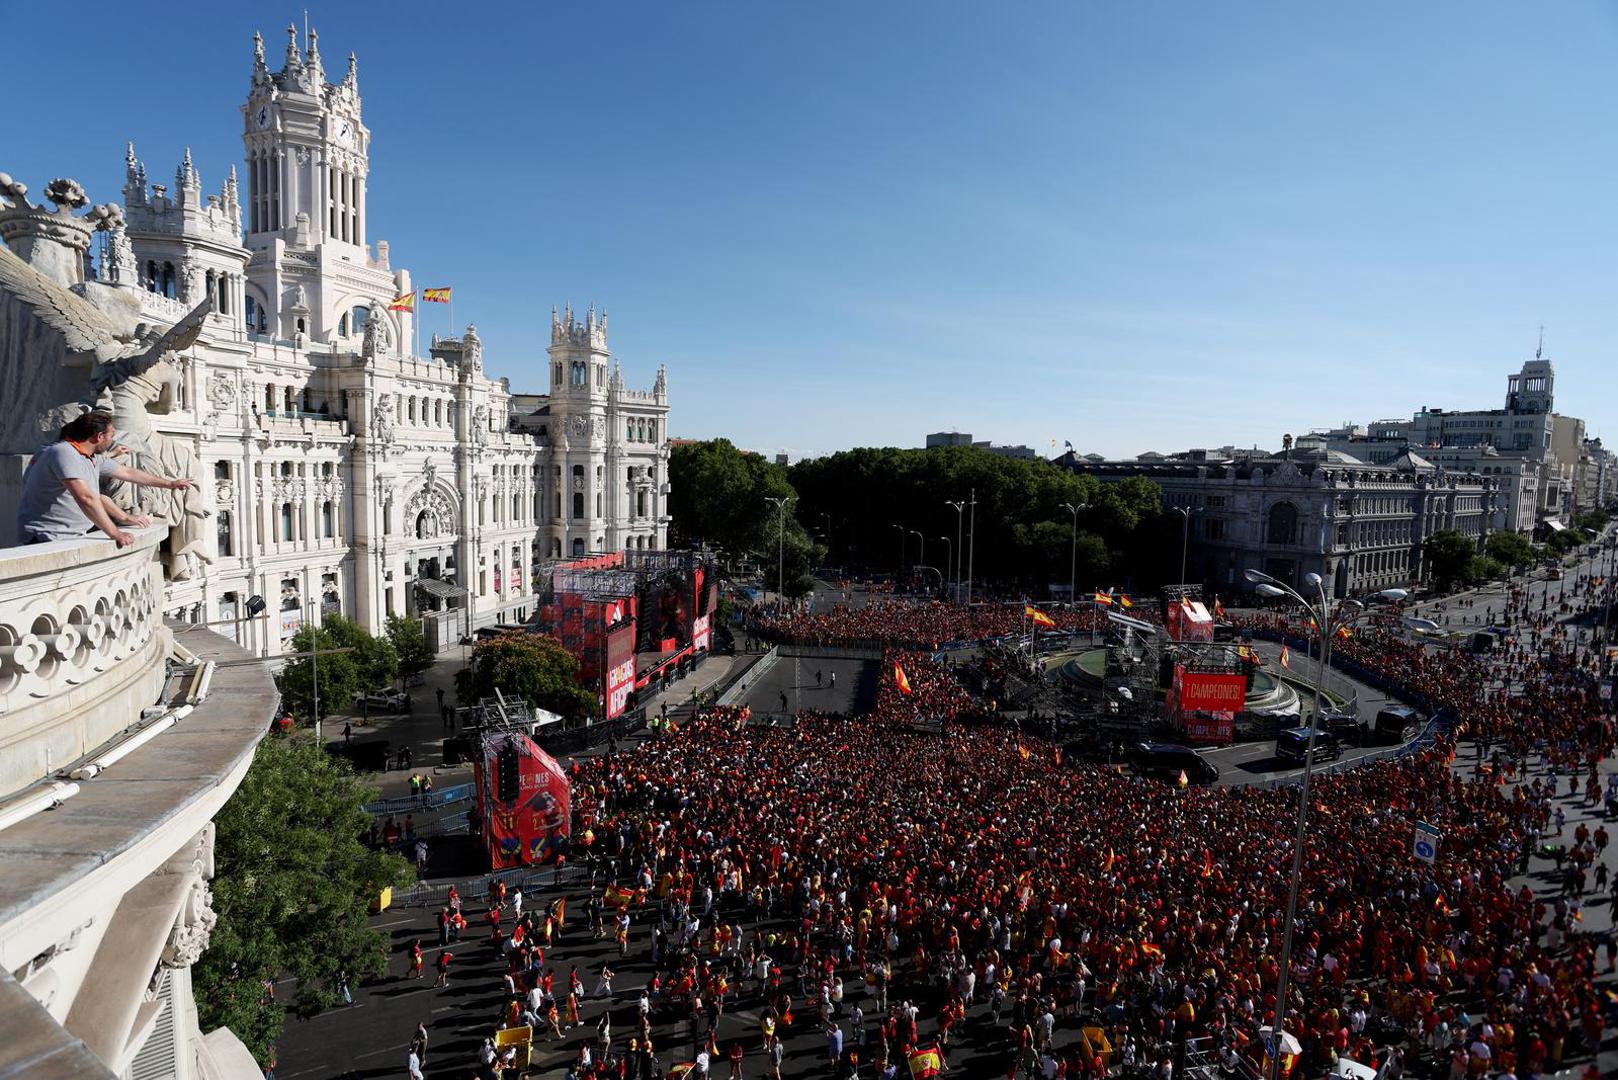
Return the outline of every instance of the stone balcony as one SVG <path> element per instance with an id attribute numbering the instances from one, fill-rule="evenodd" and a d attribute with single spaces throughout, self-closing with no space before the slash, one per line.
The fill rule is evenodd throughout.
<path id="1" fill-rule="evenodd" d="M 213 818 L 242 780 L 277 699 L 269 671 L 233 643 L 206 629 L 179 635 L 196 660 L 216 663 L 205 696 L 189 708 L 163 704 L 176 635 L 159 620 L 164 585 L 157 554 L 163 531 L 149 528 L 125 550 L 96 538 L 0 550 L 0 814 L 0 999 L 0 1079 L 167 1075 L 182 1080 L 251 1080 L 261 1075 L 240 1042 L 227 1030 L 199 1031 L 189 968 L 204 950 L 213 921 L 207 886 L 213 872 Z M 55 792 L 56 806 L 27 815 L 26 804 Z"/>
<path id="2" fill-rule="evenodd" d="M 164 582 L 156 556 L 163 529 L 132 530 L 136 543 L 121 552 L 105 537 L 0 549 L 0 798 L 56 771 L 114 736 L 158 698 L 171 639 L 159 620 Z"/>

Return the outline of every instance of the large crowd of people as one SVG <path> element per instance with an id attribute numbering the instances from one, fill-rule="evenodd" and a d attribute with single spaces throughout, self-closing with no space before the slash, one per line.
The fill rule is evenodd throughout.
<path id="1" fill-rule="evenodd" d="M 785 1034 L 822 1033 L 826 1067 L 837 1076 L 894 1077 L 919 1052 L 991 1054 L 996 1072 L 1044 1078 L 1124 1072 L 1166 1080 L 1184 1067 L 1189 1045 L 1233 1074 L 1265 1069 L 1277 1019 L 1300 1050 L 1282 1063 L 1303 1076 L 1321 1076 L 1340 1057 L 1415 1075 L 1530 1077 L 1588 1058 L 1614 1007 L 1595 979 L 1618 965 L 1612 934 L 1584 930 L 1584 904 L 1604 901 L 1606 832 L 1583 829 L 1574 847 L 1539 851 L 1546 829 L 1599 785 L 1598 764 L 1613 752 L 1613 720 L 1585 663 L 1556 664 L 1552 628 L 1489 656 L 1474 656 L 1371 631 L 1337 643 L 1339 654 L 1461 720 L 1427 751 L 1322 778 L 1312 791 L 1288 1000 L 1276 998 L 1297 799 L 1295 788 L 1174 788 L 1074 760 L 999 719 L 926 652 L 939 641 L 1016 632 L 1025 617 L 1020 604 L 964 612 L 943 605 L 888 603 L 760 621 L 763 632 L 815 645 L 889 641 L 879 694 L 871 716 L 800 714 L 791 726 L 752 725 L 743 709 L 708 708 L 659 738 L 573 766 L 574 860 L 592 866 L 585 918 L 623 953 L 649 946 L 653 968 L 625 1032 L 610 1007 L 584 1018 L 585 977 L 558 978 L 543 954 L 560 930 L 557 906 L 527 911 L 503 940 L 499 899 L 486 917 L 507 958 L 508 1021 L 558 1038 L 570 1023 L 598 1025 L 573 1074 L 652 1077 L 674 1062 L 700 1076 L 762 1053 L 767 1075 L 779 1076 Z M 1553 897 L 1509 884 L 1537 853 L 1552 855 L 1565 878 Z M 758 1012 L 756 1041 L 719 1038 L 719 1017 L 737 1006 Z M 1250 628 L 1303 636 L 1306 628 L 1283 614 L 1243 619 Z M 1431 864 L 1411 854 L 1418 820 L 1442 836 Z M 611 969 L 601 970 L 593 992 L 612 997 Z M 1083 610 L 1059 614 L 1064 627 L 1083 628 Z M 1534 755 L 1550 776 L 1526 779 Z"/>

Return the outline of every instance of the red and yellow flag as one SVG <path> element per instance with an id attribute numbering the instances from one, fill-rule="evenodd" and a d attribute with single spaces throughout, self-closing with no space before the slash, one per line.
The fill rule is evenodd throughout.
<path id="1" fill-rule="evenodd" d="M 1183 789 L 1189 786 L 1189 779 L 1184 769 L 1181 769 L 1177 781 L 1177 786 Z"/>
<path id="2" fill-rule="evenodd" d="M 901 693 L 908 695 L 912 693 L 912 689 L 908 680 L 900 665 L 896 661 L 894 667 L 895 681 L 897 686 Z"/>
<path id="3" fill-rule="evenodd" d="M 1113 599 L 1110 595 L 1099 592 L 1094 593 L 1094 602 L 1101 605 L 1105 605 L 1109 606 L 1113 604 Z"/>
<path id="4" fill-rule="evenodd" d="M 388 310 L 414 312 L 415 308 L 416 292 L 410 292 L 396 296 L 388 306 Z"/>
<path id="5" fill-rule="evenodd" d="M 1216 618 L 1222 618 L 1225 616 L 1225 612 L 1218 598 L 1216 596 L 1214 603 L 1214 614 Z"/>
<path id="6" fill-rule="evenodd" d="M 1109 847 L 1103 866 L 1102 874 L 1110 873 L 1116 860 L 1115 852 Z"/>
<path id="7" fill-rule="evenodd" d="M 1126 609 L 1132 608 L 1134 605 L 1133 601 L 1126 595 L 1120 594 L 1118 600 L 1121 606 Z"/>
<path id="8" fill-rule="evenodd" d="M 943 1066 L 942 1056 L 936 1047 L 913 1050 L 907 1059 L 912 1080 L 928 1080 L 941 1074 Z"/>
<path id="9" fill-rule="evenodd" d="M 421 291 L 421 299 L 426 302 L 445 303 L 450 303 L 452 291 L 451 287 L 441 287 L 437 288 L 426 288 Z"/>
<path id="10" fill-rule="evenodd" d="M 1159 946 L 1150 942 L 1142 942 L 1140 946 L 1140 951 L 1143 955 L 1155 958 L 1160 959 L 1164 956 L 1164 950 Z"/>
<path id="11" fill-rule="evenodd" d="M 1025 744 L 1018 743 L 1018 749 L 1019 755 L 1023 761 L 1028 761 L 1031 757 L 1031 752 Z"/>
<path id="12" fill-rule="evenodd" d="M 1352 637 L 1352 631 L 1347 625 L 1338 627 L 1336 634 L 1339 638 L 1346 640 Z"/>
<path id="13" fill-rule="evenodd" d="M 1280 662 L 1283 667 L 1290 668 L 1290 655 L 1289 648 L 1284 644 L 1280 653 Z"/>
<path id="14" fill-rule="evenodd" d="M 1034 606 L 1029 605 L 1025 605 L 1025 616 L 1032 620 L 1036 624 L 1053 628 L 1056 626 L 1055 620 L 1047 614 Z"/>

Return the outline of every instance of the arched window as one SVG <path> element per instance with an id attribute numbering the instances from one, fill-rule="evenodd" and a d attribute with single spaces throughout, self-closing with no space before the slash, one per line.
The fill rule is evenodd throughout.
<path id="1" fill-rule="evenodd" d="M 222 510 L 217 513 L 218 522 L 217 526 L 218 546 L 218 553 L 223 556 L 234 556 L 234 550 L 231 512 L 227 510 Z"/>
<path id="2" fill-rule="evenodd" d="M 176 287 L 175 270 L 172 262 L 165 262 L 163 266 L 163 272 L 161 293 L 171 299 L 176 298 Z"/>
<path id="3" fill-rule="evenodd" d="M 1272 506 L 1268 516 L 1267 542 L 1273 544 L 1284 544 L 1289 545 L 1298 543 L 1298 512 L 1296 507 L 1288 502 L 1281 502 Z"/>
<path id="4" fill-rule="evenodd" d="M 322 536 L 327 539 L 334 537 L 334 523 L 335 519 L 333 503 L 329 500 L 322 503 L 321 518 Z"/>
<path id="5" fill-rule="evenodd" d="M 354 336 L 363 334 L 369 318 L 370 310 L 368 306 L 362 305 L 357 305 L 351 308 L 347 316 L 348 328 L 347 333 Z"/>
<path id="6" fill-rule="evenodd" d="M 220 291 L 214 272 L 210 269 L 205 272 L 205 291 L 211 302 L 211 310 L 216 313 L 220 312 Z"/>
<path id="7" fill-rule="evenodd" d="M 148 290 L 154 292 L 161 292 L 161 281 L 158 268 L 155 260 L 149 260 L 147 265 L 146 282 Z"/>

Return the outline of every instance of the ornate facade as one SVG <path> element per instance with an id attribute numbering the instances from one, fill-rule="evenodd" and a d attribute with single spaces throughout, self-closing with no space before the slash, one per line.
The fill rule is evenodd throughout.
<path id="1" fill-rule="evenodd" d="M 667 382 L 661 368 L 650 391 L 630 391 L 608 349 L 605 312 L 553 312 L 547 394 L 518 394 L 483 373 L 483 346 L 474 327 L 419 343 L 418 312 L 389 310 L 393 298 L 417 291 L 409 270 L 393 267 L 387 241 L 371 241 L 366 202 L 371 133 L 363 123 L 356 59 L 351 55 L 340 81 L 328 81 L 314 31 L 303 41 L 290 27 L 283 65 L 272 72 L 256 35 L 250 87 L 242 110 L 246 180 L 233 167 L 217 193 L 208 193 L 187 151 L 171 187 L 151 183 L 132 145 L 126 152 L 125 223 L 109 233 L 91 276 L 107 285 L 136 293 L 144 315 L 169 324 L 209 297 L 212 306 L 195 345 L 178 362 L 157 427 L 189 448 L 195 478 L 204 483 L 206 534 L 173 576 L 164 613 L 190 622 L 234 619 L 252 593 L 267 597 L 273 617 L 246 626 L 244 642 L 271 654 L 314 612 L 341 612 L 378 631 L 389 614 L 422 615 L 441 644 L 482 625 L 520 621 L 532 612 L 535 565 L 563 554 L 663 547 L 667 520 Z"/>

